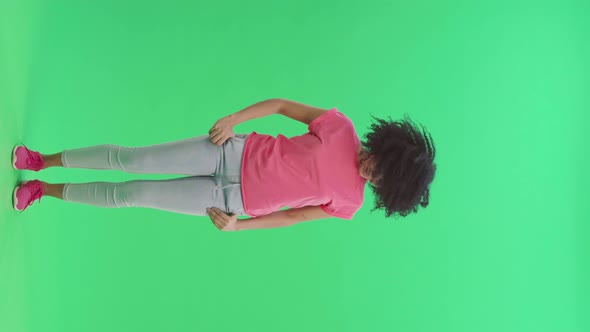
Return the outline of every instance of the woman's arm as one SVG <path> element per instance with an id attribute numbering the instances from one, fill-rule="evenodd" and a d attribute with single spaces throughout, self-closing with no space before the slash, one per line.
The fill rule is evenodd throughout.
<path id="1" fill-rule="evenodd" d="M 320 206 L 306 206 L 304 207 L 277 211 L 270 214 L 254 218 L 242 219 L 237 221 L 237 226 L 238 230 L 251 229 L 266 228 L 283 227 L 292 225 L 301 222 L 334 217 L 322 210 Z"/>
<path id="2" fill-rule="evenodd" d="M 247 107 L 235 113 L 226 116 L 229 120 L 229 122 L 232 127 L 236 125 L 252 119 L 267 116 L 273 114 L 281 114 L 287 117 L 305 124 L 308 125 L 316 118 L 329 111 L 328 109 L 324 109 L 281 98 L 272 98 L 257 103 Z"/>
<path id="3" fill-rule="evenodd" d="M 288 210 L 281 210 L 265 215 L 254 218 L 240 219 L 237 220 L 237 230 L 241 231 L 242 230 L 268 228 L 284 227 L 292 225 L 299 222 L 304 220 L 299 220 L 293 213 Z"/>
<path id="4" fill-rule="evenodd" d="M 279 114 L 282 102 L 279 98 L 273 98 L 275 99 L 270 99 L 259 102 L 245 108 L 235 113 L 228 115 L 227 118 L 229 118 L 233 126 L 255 118 L 259 118 L 273 114 Z"/>

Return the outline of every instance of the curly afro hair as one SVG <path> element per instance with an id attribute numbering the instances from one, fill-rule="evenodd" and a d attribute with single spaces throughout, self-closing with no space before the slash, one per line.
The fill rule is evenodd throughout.
<path id="1" fill-rule="evenodd" d="M 371 116 L 378 123 L 372 123 L 369 132 L 363 136 L 367 139 L 360 142 L 367 152 L 375 158 L 375 166 L 373 170 L 372 178 L 377 179 L 377 185 L 370 182 L 370 187 L 375 195 L 375 206 L 371 211 L 384 208 L 387 217 L 404 217 L 411 213 L 416 213 L 419 205 L 424 208 L 428 206 L 430 185 L 433 180 L 436 171 L 435 156 L 435 148 L 431 136 L 423 125 L 418 128 L 410 119 L 406 113 L 403 120 L 397 121 L 387 121 Z"/>

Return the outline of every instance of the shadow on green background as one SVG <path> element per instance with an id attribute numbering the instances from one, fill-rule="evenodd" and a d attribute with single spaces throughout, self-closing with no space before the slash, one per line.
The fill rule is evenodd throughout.
<path id="1" fill-rule="evenodd" d="M 588 331 L 588 285 L 588 187 L 586 142 L 589 102 L 589 3 L 582 1 L 441 2 L 329 1 L 203 3 L 155 1 L 46 2 L 29 0 L 0 3 L 0 129 L 2 203 L 0 212 L 0 330 L 4 331 L 413 331 Z M 336 107 L 352 119 L 361 137 L 370 123 L 369 116 L 400 118 L 405 111 L 431 131 L 437 148 L 438 173 L 432 187 L 430 207 L 399 221 L 386 220 L 380 212 L 368 213 L 374 203 L 367 186 L 365 204 L 352 221 L 331 218 L 279 229 L 226 233 L 218 231 L 207 218 L 139 208 L 111 210 L 66 203 L 47 196 L 22 214 L 11 209 L 12 189 L 19 180 L 38 178 L 51 183 L 164 179 L 167 175 L 141 175 L 110 171 L 53 168 L 38 173 L 13 171 L 9 161 L 13 146 L 21 141 L 32 149 L 48 153 L 97 144 L 142 146 L 206 134 L 217 119 L 260 100 L 277 96 L 327 108 Z M 237 125 L 235 132 L 301 135 L 308 128 L 279 114 Z"/>

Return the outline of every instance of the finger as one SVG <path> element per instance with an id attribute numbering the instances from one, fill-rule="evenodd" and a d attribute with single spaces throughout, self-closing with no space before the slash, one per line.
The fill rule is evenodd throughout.
<path id="1" fill-rule="evenodd" d="M 217 208 L 215 208 L 217 214 L 219 218 L 218 220 L 219 222 L 222 226 L 225 229 L 229 223 L 231 218 L 221 210 Z"/>
<path id="2" fill-rule="evenodd" d="M 225 217 L 223 217 L 223 213 L 217 208 L 210 208 L 209 210 L 211 214 L 211 215 L 217 217 L 215 218 L 221 220 Z"/>
<path id="3" fill-rule="evenodd" d="M 219 228 L 219 225 L 217 225 L 217 219 L 215 217 L 211 216 L 210 215 L 211 221 L 214 223 L 212 224 L 216 226 L 215 227 Z"/>
<path id="4" fill-rule="evenodd" d="M 222 224 L 219 220 L 215 219 L 214 222 L 215 226 L 219 229 L 221 230 L 223 229 L 223 225 Z"/>
<path id="5" fill-rule="evenodd" d="M 226 228 L 227 222 L 226 222 L 222 220 L 219 221 L 220 227 L 220 229 L 223 230 Z"/>
<path id="6" fill-rule="evenodd" d="M 218 144 L 224 139 L 224 135 L 221 134 L 221 133 L 217 133 L 213 136 L 212 141 L 214 144 Z"/>
<path id="7" fill-rule="evenodd" d="M 210 131 L 209 132 L 210 135 L 217 135 L 221 133 L 222 132 L 219 128 L 215 127 L 212 127 Z"/>
<path id="8" fill-rule="evenodd" d="M 210 217 L 214 224 L 217 228 L 222 229 L 222 226 L 220 222 L 218 217 L 212 213 L 210 213 Z"/>
<path id="9" fill-rule="evenodd" d="M 215 227 L 221 230 L 222 230 L 222 227 L 219 222 L 215 221 L 213 222 L 215 226 Z"/>
<path id="10" fill-rule="evenodd" d="M 223 220 L 227 219 L 227 217 L 220 209 L 216 208 L 212 208 L 213 213 L 221 220 L 223 221 Z"/>
<path id="11" fill-rule="evenodd" d="M 212 219 L 215 225 L 218 229 L 223 230 L 226 228 L 227 223 L 222 220 L 222 219 L 216 217 L 212 218 Z"/>

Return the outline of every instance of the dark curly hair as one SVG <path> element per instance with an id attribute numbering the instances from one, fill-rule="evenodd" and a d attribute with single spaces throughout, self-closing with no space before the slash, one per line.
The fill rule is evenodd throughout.
<path id="1" fill-rule="evenodd" d="M 436 172 L 435 155 L 435 148 L 431 136 L 423 125 L 419 129 L 410 119 L 406 113 L 401 121 L 383 120 L 370 115 L 378 123 L 372 123 L 370 127 L 371 131 L 363 136 L 367 139 L 360 142 L 366 151 L 375 158 L 375 166 L 372 175 L 373 179 L 378 179 L 376 184 L 370 183 L 370 187 L 375 195 L 375 206 L 371 211 L 384 208 L 387 218 L 393 215 L 396 219 L 400 216 L 404 217 L 411 213 L 416 213 L 419 205 L 424 208 L 428 206 L 430 185 Z"/>

